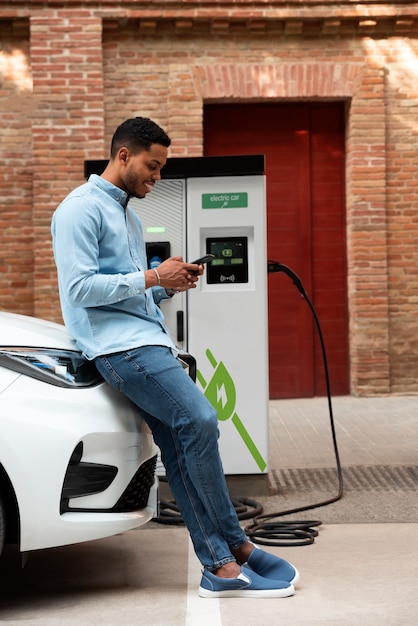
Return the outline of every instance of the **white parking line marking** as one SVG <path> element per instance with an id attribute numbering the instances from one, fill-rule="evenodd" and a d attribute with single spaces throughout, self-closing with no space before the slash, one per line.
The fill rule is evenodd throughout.
<path id="1" fill-rule="evenodd" d="M 222 626 L 219 602 L 219 598 L 208 599 L 198 597 L 198 588 L 201 577 L 201 567 L 195 554 L 191 540 L 189 538 L 188 559 L 188 581 L 187 594 L 186 617 L 186 626 Z"/>

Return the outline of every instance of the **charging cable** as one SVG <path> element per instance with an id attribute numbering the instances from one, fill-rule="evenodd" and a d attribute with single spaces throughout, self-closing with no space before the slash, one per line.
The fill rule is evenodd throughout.
<path id="1" fill-rule="evenodd" d="M 325 375 L 329 415 L 334 452 L 336 461 L 338 481 L 338 492 L 334 497 L 318 503 L 269 514 L 262 514 L 254 517 L 252 523 L 245 528 L 247 535 L 255 543 L 272 546 L 305 545 L 311 544 L 319 532 L 314 528 L 321 525 L 322 521 L 296 521 L 274 522 L 276 518 L 294 514 L 328 505 L 341 499 L 343 495 L 343 478 L 336 436 L 331 397 L 328 367 L 325 346 L 322 332 L 316 312 L 303 286 L 301 279 L 286 265 L 273 261 L 268 260 L 267 267 L 269 273 L 280 272 L 285 273 L 293 282 L 307 303 L 313 315 L 320 341 Z"/>
<path id="2" fill-rule="evenodd" d="M 293 282 L 307 303 L 313 315 L 321 346 L 325 376 L 330 424 L 338 478 L 338 491 L 335 496 L 318 503 L 273 513 L 263 513 L 263 507 L 258 502 L 244 498 L 231 499 L 240 520 L 252 518 L 252 522 L 244 528 L 247 535 L 254 543 L 270 546 L 299 546 L 312 544 L 319 531 L 315 529 L 323 523 L 317 520 L 274 521 L 278 518 L 325 506 L 341 499 L 343 495 L 343 478 L 336 436 L 331 397 L 328 367 L 324 341 L 322 332 L 316 312 L 303 286 L 301 279 L 287 266 L 277 262 L 268 260 L 267 267 L 269 273 L 281 272 L 286 274 Z M 154 521 L 164 524 L 185 524 L 175 501 L 160 500 L 160 514 Z"/>

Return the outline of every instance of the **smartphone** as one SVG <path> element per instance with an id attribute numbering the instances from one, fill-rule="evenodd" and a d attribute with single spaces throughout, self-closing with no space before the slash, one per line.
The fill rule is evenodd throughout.
<path id="1" fill-rule="evenodd" d="M 193 261 L 192 264 L 198 264 L 196 265 L 204 264 L 209 262 L 215 258 L 215 255 L 213 254 L 206 254 L 206 255 L 201 257 L 196 260 Z"/>

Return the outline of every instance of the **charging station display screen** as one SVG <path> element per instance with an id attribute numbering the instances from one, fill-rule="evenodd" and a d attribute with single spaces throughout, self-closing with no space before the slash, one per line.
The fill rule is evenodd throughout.
<path id="1" fill-rule="evenodd" d="M 247 237 L 234 237 L 226 238 L 216 237 L 216 238 L 206 238 L 206 252 L 214 255 L 216 257 L 207 265 L 207 281 L 209 284 L 234 283 L 243 283 L 248 282 L 248 254 Z"/>

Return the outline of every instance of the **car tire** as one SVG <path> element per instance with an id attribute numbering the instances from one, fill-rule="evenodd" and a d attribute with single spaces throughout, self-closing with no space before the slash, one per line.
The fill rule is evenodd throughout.
<path id="1" fill-rule="evenodd" d="M 5 534 L 5 516 L 4 511 L 3 502 L 0 495 L 0 557 L 1 555 L 3 550 Z"/>

